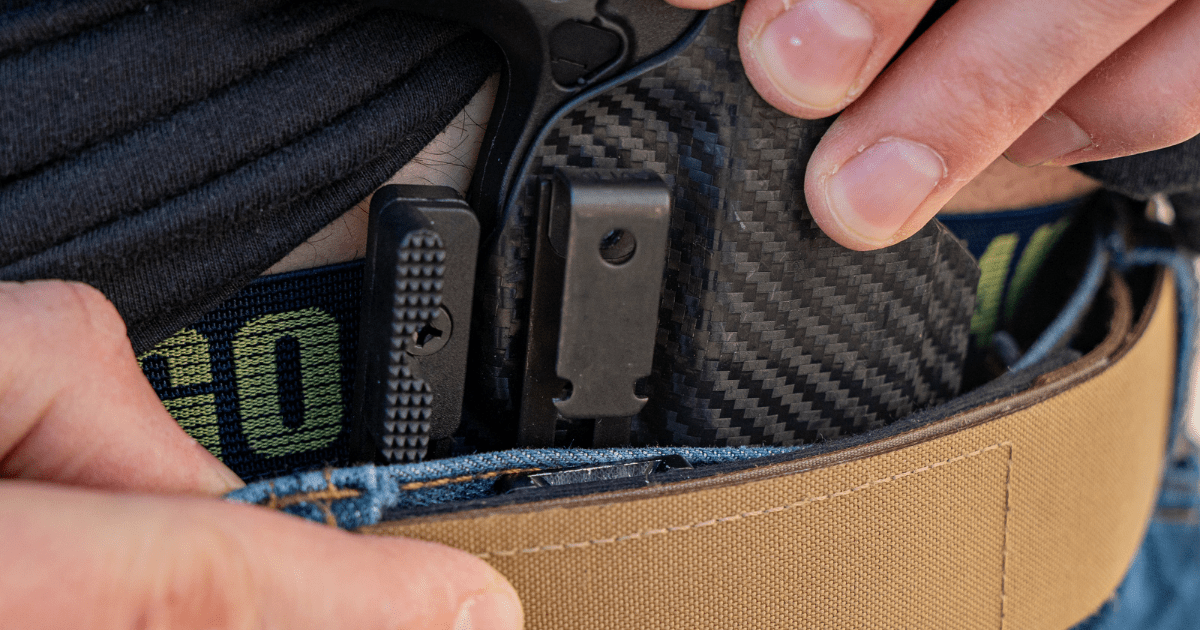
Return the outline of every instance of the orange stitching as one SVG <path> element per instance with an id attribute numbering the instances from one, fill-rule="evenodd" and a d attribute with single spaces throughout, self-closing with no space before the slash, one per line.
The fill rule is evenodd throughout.
<path id="1" fill-rule="evenodd" d="M 337 522 L 336 517 L 333 513 L 329 502 L 314 502 L 314 505 L 320 509 L 324 516 L 326 525 L 332 527 L 337 527 Z"/>
<path id="2" fill-rule="evenodd" d="M 266 504 L 265 504 L 267 508 L 272 509 L 278 509 L 278 498 L 274 491 L 274 482 L 272 481 L 268 483 L 268 500 Z"/>
<path id="3" fill-rule="evenodd" d="M 265 506 L 279 509 L 306 502 L 314 502 L 326 500 L 336 500 L 348 498 L 355 498 L 361 496 L 361 492 L 353 489 L 344 489 L 333 487 L 331 483 L 331 488 L 324 490 L 286 496 L 281 498 L 273 498 L 274 503 L 269 503 Z"/>
<path id="4" fill-rule="evenodd" d="M 263 506 L 277 510 L 303 503 L 313 503 L 325 510 L 319 503 L 343 499 L 359 497 L 363 494 L 359 490 L 338 488 L 331 482 L 331 471 L 327 469 L 325 473 L 328 489 L 290 495 L 280 498 L 274 492 L 274 483 L 269 483 L 268 500 Z M 539 472 L 542 468 L 515 468 L 479 474 L 407 483 L 398 488 L 403 491 L 409 491 L 471 481 L 488 479 L 508 474 Z"/>
<path id="5" fill-rule="evenodd" d="M 315 501 L 314 503 L 324 513 L 326 525 L 333 527 L 337 527 L 337 522 L 336 517 L 332 511 L 332 505 L 333 499 Z M 328 493 L 336 494 L 342 491 L 332 482 L 332 468 L 326 468 L 324 472 L 324 477 L 327 483 Z M 355 492 L 356 496 L 359 493 Z"/>
<path id="6" fill-rule="evenodd" d="M 437 487 L 448 484 L 487 479 L 507 474 L 512 474 L 530 472 L 537 472 L 543 470 L 540 468 L 515 468 L 505 470 L 488 472 L 476 475 L 471 475 L 449 478 L 438 479 L 427 481 L 411 482 L 400 486 L 400 490 L 408 491 L 432 487 Z"/>
<path id="7" fill-rule="evenodd" d="M 580 542 L 545 545 L 530 548 L 485 552 L 473 555 L 482 559 L 493 557 L 508 557 L 524 554 L 582 548 L 605 544 L 609 544 L 658 535 L 701 528 L 781 512 L 812 503 L 849 495 L 856 492 L 898 480 L 908 476 L 922 473 L 1008 446 L 1011 469 L 1011 442 L 1003 442 L 912 470 L 899 473 L 844 490 L 816 497 L 811 497 L 789 504 L 717 518 L 681 526 L 672 526 L 638 532 L 626 535 Z M 1007 540 L 1007 516 L 1005 530 L 1005 540 Z"/>
<path id="8" fill-rule="evenodd" d="M 336 517 L 332 511 L 332 504 L 334 500 L 360 497 L 362 492 L 352 489 L 340 489 L 332 482 L 331 469 L 326 469 L 323 474 L 327 483 L 327 488 L 323 490 L 291 495 L 280 498 L 274 493 L 274 482 L 270 482 L 268 486 L 268 501 L 263 505 L 269 509 L 281 510 L 284 508 L 303 503 L 311 503 L 323 513 L 326 525 L 337 527 Z"/>

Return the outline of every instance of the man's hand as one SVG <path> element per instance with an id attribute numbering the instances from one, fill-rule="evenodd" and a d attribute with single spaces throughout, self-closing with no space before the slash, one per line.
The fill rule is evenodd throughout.
<path id="1" fill-rule="evenodd" d="M 521 606 L 508 582 L 480 560 L 445 546 L 417 541 L 357 536 L 265 510 L 204 498 L 242 485 L 236 476 L 181 430 L 169 416 L 142 375 L 115 310 L 100 293 L 83 285 L 59 282 L 0 283 L 0 473 L 11 479 L 0 484 L 0 619 L 13 628 L 345 628 L 518 630 L 522 624 Z"/>
<path id="2" fill-rule="evenodd" d="M 764 99 L 788 114 L 813 119 L 845 110 L 814 151 L 806 177 L 806 198 L 816 221 L 834 240 L 857 250 L 875 249 L 903 240 L 925 225 L 956 191 L 1002 154 L 1020 165 L 1066 165 L 1133 154 L 1176 144 L 1200 133 L 1200 0 L 961 0 L 883 71 L 928 9 L 933 0 L 748 0 L 741 20 L 739 46 L 748 76 Z M 729 0 L 667 0 L 684 8 L 712 8 Z"/>

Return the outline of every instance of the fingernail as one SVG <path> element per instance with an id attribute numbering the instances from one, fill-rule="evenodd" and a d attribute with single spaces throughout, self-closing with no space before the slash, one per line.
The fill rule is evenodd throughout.
<path id="1" fill-rule="evenodd" d="M 1041 117 L 1014 142 L 1005 153 L 1006 158 L 1019 166 L 1036 166 L 1093 145 L 1093 140 L 1082 128 L 1069 117 L 1057 109 L 1052 109 Z"/>
<path id="2" fill-rule="evenodd" d="M 879 141 L 851 159 L 827 179 L 825 190 L 827 207 L 843 230 L 856 237 L 866 246 L 879 247 L 890 244 L 899 230 L 925 200 L 945 175 L 946 170 L 944 160 L 928 146 L 904 139 L 892 138 Z"/>
<path id="3" fill-rule="evenodd" d="M 217 481 L 219 490 L 214 494 L 224 494 L 231 491 L 236 490 L 245 486 L 244 481 L 230 469 L 223 465 L 218 464 L 210 469 L 213 476 Z"/>
<path id="4" fill-rule="evenodd" d="M 475 596 L 468 600 L 460 607 L 453 626 L 453 630 L 521 630 L 523 626 L 523 614 L 518 600 L 509 593 L 490 591 Z"/>
<path id="5" fill-rule="evenodd" d="M 845 98 L 866 61 L 874 38 L 871 22 L 861 10 L 842 0 L 807 0 L 792 7 L 770 22 L 755 41 L 756 56 L 777 89 L 796 104 L 816 109 L 830 109 L 839 105 Z"/>

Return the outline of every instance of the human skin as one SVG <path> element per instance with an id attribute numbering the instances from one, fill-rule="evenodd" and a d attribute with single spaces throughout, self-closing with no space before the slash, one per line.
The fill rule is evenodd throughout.
<path id="1" fill-rule="evenodd" d="M 87 285 L 54 281 L 22 283 L 0 282 L 0 476 L 0 610 L 3 627 L 30 629 L 225 628 L 473 630 L 518 630 L 523 624 L 519 600 L 507 581 L 480 559 L 442 545 L 412 540 L 359 536 L 259 508 L 222 502 L 215 497 L 242 484 L 238 478 L 178 427 L 165 410 L 139 368 L 120 317 L 105 297 Z"/>
<path id="2" fill-rule="evenodd" d="M 739 46 L 748 77 L 762 96 L 785 113 L 814 119 L 842 112 L 813 152 L 804 181 L 808 206 L 822 230 L 849 249 L 868 250 L 890 245 L 915 233 L 965 185 L 1003 154 L 1018 165 L 1066 165 L 1133 154 L 1176 144 L 1200 133 L 1200 49 L 1194 42 L 1200 27 L 1200 0 L 961 0 L 892 61 L 933 0 L 747 0 L 739 28 Z M 729 0 L 668 0 L 677 6 L 701 9 L 724 4 Z"/>
<path id="3" fill-rule="evenodd" d="M 210 498 L 241 483 L 174 424 L 140 372 L 115 311 L 101 295 L 81 285 L 50 282 L 0 286 L 0 472 L 7 478 L 0 490 L 0 617 L 15 627 L 448 628 L 520 628 L 522 611 L 510 585 L 481 561 L 449 548 L 414 541 L 365 538 Z M 805 183 L 809 206 L 824 230 L 848 248 L 872 249 L 906 238 L 944 206 L 962 211 L 1012 208 L 1066 199 L 1094 186 L 1084 178 L 1058 168 L 1017 169 L 996 160 L 1004 152 L 1017 163 L 1061 165 L 1134 153 L 1176 143 L 1200 131 L 1200 65 L 1190 38 L 1200 25 L 1200 1 L 1066 0 L 1050 5 L 1023 0 L 964 0 L 880 75 L 928 3 L 879 0 L 749 0 L 739 39 L 748 74 L 764 97 L 785 112 L 810 119 L 846 110 L 816 149 Z M 465 189 L 483 118 L 462 119 L 462 133 L 442 136 L 394 179 L 410 183 L 443 183 Z M 365 239 L 365 201 L 271 268 L 274 273 L 361 257 Z M 812 41 L 831 20 L 841 24 L 812 76 L 788 62 L 792 36 Z M 853 185 L 834 186 L 838 172 L 877 182 L 890 170 L 895 190 L 912 190 L 911 176 L 935 180 L 923 195 L 863 197 Z M 768 51 L 760 41 L 770 22 L 790 11 L 773 32 L 786 48 Z M 720 1 L 675 0 L 676 4 L 704 8 Z"/>

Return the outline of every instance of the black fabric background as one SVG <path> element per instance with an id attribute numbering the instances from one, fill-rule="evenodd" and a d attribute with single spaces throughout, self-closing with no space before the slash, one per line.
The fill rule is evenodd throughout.
<path id="1" fill-rule="evenodd" d="M 495 46 L 461 28 L 345 2 L 261 0 L 240 1 L 10 0 L 0 5 L 0 280 L 60 278 L 84 281 L 102 290 L 124 315 L 135 349 L 142 351 L 209 310 L 366 195 L 412 157 L 458 112 L 498 62 Z M 1143 198 L 1160 191 L 1177 194 L 1182 235 L 1200 249 L 1200 202 L 1200 137 L 1179 145 L 1142 155 L 1078 166 L 1080 170 L 1131 197 Z M 922 25 L 926 25 L 953 2 L 940 0 Z"/>
<path id="2" fill-rule="evenodd" d="M 344 2 L 206 1 L 138 2 L 100 0 L 89 2 L 9 3 L 0 19 L 0 279 L 62 278 L 86 282 L 102 290 L 123 314 L 136 350 L 143 351 L 212 308 L 368 194 L 427 144 L 465 104 L 497 65 L 495 45 L 460 27 Z"/>

